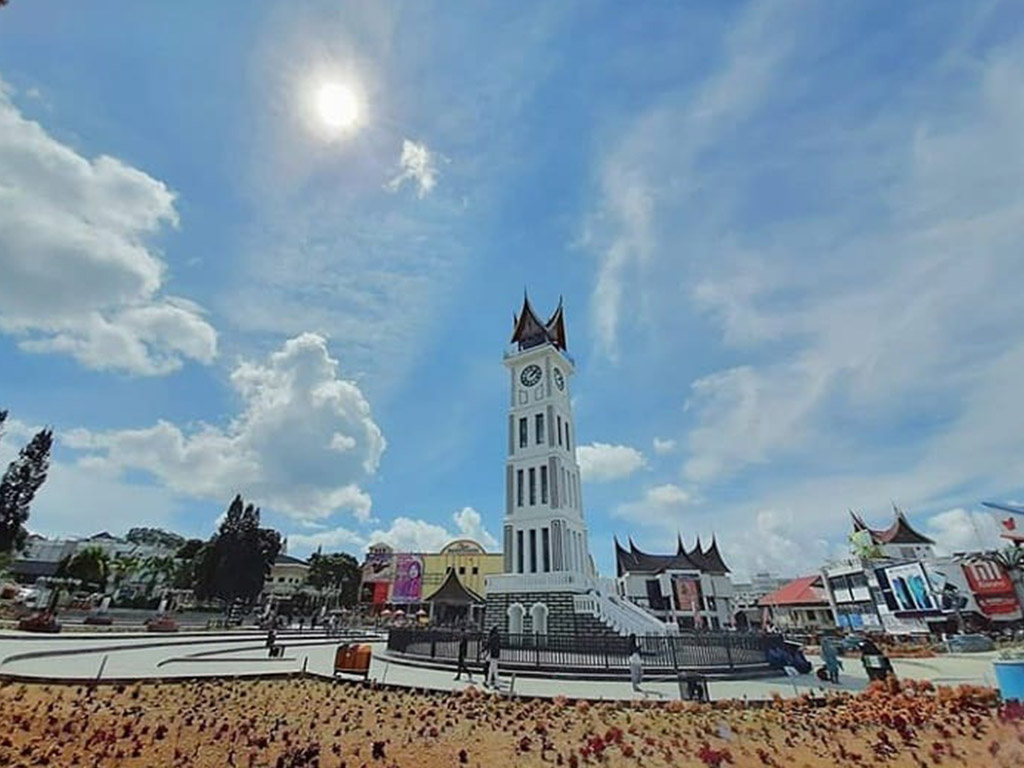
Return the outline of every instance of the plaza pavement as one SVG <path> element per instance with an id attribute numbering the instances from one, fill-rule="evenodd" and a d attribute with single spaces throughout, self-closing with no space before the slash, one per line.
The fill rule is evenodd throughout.
<path id="1" fill-rule="evenodd" d="M 334 652 L 340 640 L 313 633 L 284 635 L 277 640 L 286 649 L 280 659 L 268 659 L 263 633 L 183 634 L 178 635 L 97 633 L 54 636 L 3 631 L 0 635 L 0 675 L 22 679 L 85 681 L 100 679 L 130 680 L 236 676 L 245 677 L 305 673 L 332 678 Z M 521 696 L 582 698 L 612 700 L 645 698 L 667 700 L 681 696 L 676 680 L 645 680 L 639 695 L 624 681 L 593 681 L 513 677 L 501 674 L 502 692 Z M 847 659 L 839 686 L 822 684 L 813 674 L 752 680 L 715 680 L 708 682 L 711 700 L 732 699 L 764 700 L 776 695 L 784 697 L 825 690 L 859 691 L 868 685 L 866 675 L 858 659 Z M 937 684 L 955 685 L 964 683 L 994 686 L 993 653 L 948 655 L 929 659 L 892 660 L 899 678 L 927 679 Z M 383 684 L 435 690 L 462 690 L 470 684 L 465 680 L 456 682 L 452 671 L 419 667 L 386 659 L 385 643 L 374 642 L 369 678 Z M 476 670 L 473 681 L 479 688 L 484 676 Z M 819 659 L 808 657 L 818 667 Z"/>

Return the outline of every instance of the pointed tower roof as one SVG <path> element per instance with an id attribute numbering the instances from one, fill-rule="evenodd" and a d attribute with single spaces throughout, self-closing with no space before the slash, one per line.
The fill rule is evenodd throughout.
<path id="1" fill-rule="evenodd" d="M 527 293 L 524 288 L 523 305 L 519 314 L 514 316 L 514 327 L 511 342 L 518 344 L 519 351 L 549 343 L 562 350 L 566 350 L 566 336 L 563 307 L 561 297 L 558 306 L 547 322 L 542 322 L 530 303 Z"/>
<path id="2" fill-rule="evenodd" d="M 427 602 L 448 603 L 460 605 L 477 604 L 483 603 L 484 599 L 466 586 L 459 580 L 453 568 L 449 568 L 445 580 L 432 594 L 423 599 Z"/>
<path id="3" fill-rule="evenodd" d="M 544 326 L 553 345 L 562 350 L 566 350 L 566 335 L 564 318 L 563 301 L 560 295 L 558 305 L 555 311 Z"/>
<path id="4" fill-rule="evenodd" d="M 685 549 L 681 535 L 678 531 L 677 533 L 677 555 L 685 555 Z"/>
<path id="5" fill-rule="evenodd" d="M 893 504 L 894 520 L 887 529 L 873 529 L 867 526 L 859 516 L 851 512 L 854 519 L 854 531 L 867 530 L 871 536 L 872 542 L 879 545 L 892 544 L 911 544 L 934 545 L 934 540 L 917 531 L 911 524 L 903 511 Z"/>
<path id="6" fill-rule="evenodd" d="M 849 513 L 852 519 L 854 532 L 858 532 L 865 529 L 866 531 L 867 527 L 863 520 L 854 510 L 850 509 Z"/>

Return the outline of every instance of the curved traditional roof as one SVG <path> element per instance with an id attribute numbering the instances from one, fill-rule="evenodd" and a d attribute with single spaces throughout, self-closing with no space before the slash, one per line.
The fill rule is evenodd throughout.
<path id="1" fill-rule="evenodd" d="M 894 505 L 894 519 L 891 525 L 883 530 L 869 528 L 860 516 L 851 510 L 850 512 L 853 522 L 854 531 L 858 532 L 864 530 L 868 531 L 874 544 L 880 545 L 889 544 L 916 544 L 933 545 L 935 541 L 915 530 L 906 517 L 903 511 Z"/>
<path id="2" fill-rule="evenodd" d="M 622 546 L 616 536 L 615 540 L 617 575 L 621 577 L 626 573 L 644 573 L 655 574 L 670 570 L 682 570 L 699 571 L 707 573 L 730 573 L 719 551 L 715 538 L 707 549 L 703 549 L 698 538 L 694 547 L 689 552 L 685 549 L 681 537 L 677 535 L 677 552 L 672 555 L 659 555 L 647 553 L 639 549 L 630 536 L 628 540 L 629 550 Z"/>
<path id="3" fill-rule="evenodd" d="M 449 568 L 445 579 L 439 587 L 430 595 L 424 598 L 427 602 L 449 603 L 462 605 L 475 603 L 479 604 L 485 602 L 483 598 L 472 590 L 462 584 L 453 568 Z"/>
<path id="4" fill-rule="evenodd" d="M 542 322 L 532 307 L 525 291 L 522 309 L 518 315 L 514 315 L 514 327 L 511 342 L 517 343 L 520 350 L 527 349 L 549 343 L 562 350 L 566 350 L 566 337 L 563 305 L 560 297 L 558 306 L 553 314 L 546 322 Z"/>

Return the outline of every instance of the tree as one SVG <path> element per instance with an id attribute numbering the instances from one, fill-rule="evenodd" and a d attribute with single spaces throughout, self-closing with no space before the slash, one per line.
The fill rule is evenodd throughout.
<path id="1" fill-rule="evenodd" d="M 18 457 L 10 463 L 0 482 L 0 552 L 9 553 L 23 548 L 27 534 L 25 524 L 28 520 L 30 504 L 46 479 L 53 440 L 52 429 L 43 429 L 20 451 Z M 0 411 L 0 427 L 6 419 L 8 411 Z"/>
<path id="2" fill-rule="evenodd" d="M 175 558 L 171 556 L 161 556 L 155 555 L 147 558 L 143 563 L 143 571 L 146 575 L 147 579 L 146 595 L 152 596 L 154 590 L 157 585 L 171 581 L 177 569 Z"/>
<path id="3" fill-rule="evenodd" d="M 199 599 L 216 598 L 231 603 L 236 602 L 251 603 L 260 595 L 266 578 L 281 547 L 281 537 L 277 531 L 260 527 L 260 510 L 251 504 L 246 505 L 238 494 L 230 505 L 226 515 L 217 532 L 197 556 L 194 591 Z"/>
<path id="4" fill-rule="evenodd" d="M 113 591 L 116 596 L 125 580 L 129 578 L 140 566 L 140 562 L 138 557 L 133 555 L 119 555 L 110 561 L 110 577 L 113 582 Z"/>
<path id="5" fill-rule="evenodd" d="M 174 589 L 193 589 L 195 585 L 197 568 L 200 555 L 207 543 L 198 539 L 189 539 L 182 544 L 175 554 L 176 567 L 171 582 Z"/>
<path id="6" fill-rule="evenodd" d="M 181 535 L 158 528 L 135 527 L 130 529 L 124 538 L 128 541 L 135 544 L 153 546 L 171 550 L 179 550 L 186 542 L 185 538 Z"/>
<path id="7" fill-rule="evenodd" d="M 337 599 L 339 605 L 353 606 L 357 601 L 361 572 L 358 562 L 352 555 L 345 553 L 338 553 L 326 555 L 317 552 L 309 558 L 310 569 L 307 576 L 307 584 Z"/>
<path id="8" fill-rule="evenodd" d="M 100 592 L 104 591 L 110 574 L 110 558 L 104 550 L 98 547 L 86 547 L 63 561 L 58 569 L 58 575 L 77 579 L 85 584 L 97 587 Z"/>

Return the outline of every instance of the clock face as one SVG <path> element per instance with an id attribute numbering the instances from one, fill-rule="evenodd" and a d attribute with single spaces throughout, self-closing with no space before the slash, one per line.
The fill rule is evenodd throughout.
<path id="1" fill-rule="evenodd" d="M 523 369 L 520 378 L 522 384 L 527 387 L 531 387 L 537 384 L 540 380 L 542 376 L 541 368 L 537 364 L 532 364 Z"/>
<path id="2" fill-rule="evenodd" d="M 563 375 L 559 368 L 555 367 L 553 371 L 553 375 L 554 379 L 556 385 L 559 390 L 564 390 L 565 384 L 564 376 Z"/>

